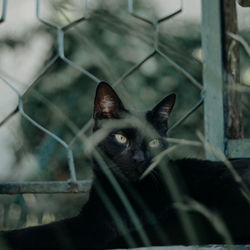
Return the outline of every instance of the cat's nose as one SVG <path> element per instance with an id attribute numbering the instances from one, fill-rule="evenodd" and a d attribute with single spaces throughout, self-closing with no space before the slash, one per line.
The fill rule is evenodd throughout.
<path id="1" fill-rule="evenodd" d="M 141 151 L 139 151 L 135 153 L 133 157 L 134 162 L 139 163 L 143 162 L 145 159 L 144 153 Z"/>

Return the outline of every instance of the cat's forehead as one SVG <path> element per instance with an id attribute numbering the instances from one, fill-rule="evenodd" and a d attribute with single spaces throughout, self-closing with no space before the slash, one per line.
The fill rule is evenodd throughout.
<path id="1" fill-rule="evenodd" d="M 125 122 L 128 121 L 129 126 L 122 129 L 123 132 L 131 136 L 135 136 L 136 137 L 141 136 L 139 137 L 150 139 L 158 137 L 162 137 L 161 136 L 157 130 L 150 121 L 147 117 L 147 111 L 129 111 L 124 117 Z"/>
<path id="2" fill-rule="evenodd" d="M 115 118 L 107 119 L 103 119 L 95 120 L 95 122 L 94 131 L 99 130 L 101 129 L 106 130 L 112 133 L 122 133 L 127 136 L 131 138 L 133 137 L 138 138 L 145 138 L 149 140 L 152 139 L 161 137 L 165 137 L 165 135 L 161 133 L 161 131 L 157 129 L 157 126 L 155 126 L 154 120 L 150 119 L 148 115 L 148 111 L 124 110 L 124 112 L 120 112 L 119 116 Z"/>

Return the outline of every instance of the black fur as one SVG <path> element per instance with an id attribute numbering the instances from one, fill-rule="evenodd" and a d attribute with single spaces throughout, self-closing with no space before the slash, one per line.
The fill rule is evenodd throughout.
<path id="1" fill-rule="evenodd" d="M 121 198 L 103 170 L 95 159 L 95 179 L 88 203 L 76 217 L 46 225 L 11 231 L 1 233 L 1 238 L 8 245 L 16 249 L 97 249 L 135 247 L 150 245 L 189 244 L 202 244 L 225 243 L 225 231 L 216 226 L 217 220 L 211 222 L 196 209 L 189 209 L 188 204 L 199 204 L 211 214 L 215 214 L 221 218 L 227 228 L 230 237 L 234 243 L 250 243 L 250 204 L 244 196 L 250 185 L 250 159 L 234 159 L 230 161 L 235 171 L 241 178 L 244 186 L 237 181 L 224 163 L 192 159 L 170 160 L 163 162 L 149 174 L 141 180 L 141 176 L 151 163 L 156 154 L 167 148 L 165 133 L 167 129 L 168 117 L 174 105 L 176 95 L 172 94 L 165 98 L 154 108 L 144 114 L 143 123 L 139 126 L 136 122 L 124 127 L 112 129 L 98 145 L 99 150 L 138 218 L 146 235 L 146 239 L 141 236 Z M 101 83 L 98 87 L 94 104 L 95 133 L 102 130 L 106 121 L 133 120 L 133 116 L 124 107 L 120 99 L 111 87 L 105 83 Z M 187 214 L 195 231 L 195 237 L 188 237 L 187 230 L 183 228 L 181 208 L 187 209 Z M 170 185 L 173 180 L 179 191 L 175 199 L 171 191 Z M 149 145 L 156 139 L 157 146 L 150 149 Z M 123 141 L 117 140 L 116 135 L 122 136 Z M 124 225 L 125 231 L 121 229 L 120 224 Z M 119 215 L 117 227 L 117 214 Z"/>

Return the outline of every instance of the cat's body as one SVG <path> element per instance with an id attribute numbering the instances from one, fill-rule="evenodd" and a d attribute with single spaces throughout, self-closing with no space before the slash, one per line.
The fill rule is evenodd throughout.
<path id="1" fill-rule="evenodd" d="M 102 83 L 98 87 L 95 100 L 94 115 L 95 122 L 94 131 L 100 132 L 105 126 L 106 121 L 125 121 L 108 131 L 104 129 L 104 133 L 107 133 L 98 144 L 98 148 L 111 171 L 104 171 L 96 158 L 95 179 L 88 203 L 76 217 L 47 225 L 1 233 L 2 239 L 15 249 L 99 249 L 132 247 L 150 245 L 185 244 L 200 244 L 229 243 L 231 239 L 237 243 L 250 243 L 250 204 L 244 196 L 245 188 L 250 188 L 250 159 L 230 160 L 233 168 L 244 183 L 244 187 L 234 178 L 225 163 L 191 159 L 171 160 L 163 162 L 156 168 L 142 179 L 140 178 L 145 171 L 154 161 L 157 154 L 168 147 L 165 138 L 168 117 L 173 107 L 175 99 L 175 95 L 170 95 L 162 100 L 154 109 L 145 113 L 143 122 L 138 124 L 124 107 L 119 98 L 109 85 Z M 190 224 L 186 222 L 190 220 L 195 232 L 189 232 Z M 214 214 L 219 215 L 224 225 L 220 224 L 220 219 L 213 217 Z M 184 214 L 179 212 L 187 209 L 191 211 Z M 147 132 L 143 133 L 144 128 Z"/>

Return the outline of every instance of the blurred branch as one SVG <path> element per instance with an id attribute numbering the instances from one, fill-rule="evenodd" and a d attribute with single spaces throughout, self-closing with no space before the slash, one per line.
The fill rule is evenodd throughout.
<path id="1" fill-rule="evenodd" d="M 243 7 L 250 7 L 250 0 L 237 0 L 238 4 L 242 6 Z"/>
<path id="2" fill-rule="evenodd" d="M 248 55 L 249 57 L 250 55 L 250 48 L 247 42 L 242 36 L 235 34 L 234 34 L 230 32 L 228 32 L 228 35 L 234 39 L 235 40 L 239 42 L 243 47 Z"/>
<path id="3" fill-rule="evenodd" d="M 235 89 L 232 87 L 240 83 L 240 64 L 239 43 L 235 41 L 232 37 L 227 34 L 230 33 L 238 34 L 236 5 L 235 1 L 227 0 L 222 0 L 223 6 L 222 5 L 223 12 L 223 23 L 224 27 L 223 34 L 224 54 L 224 65 L 226 81 L 227 97 L 227 106 L 228 110 L 227 117 L 227 132 L 228 138 L 232 138 L 234 139 L 239 138 L 243 138 L 242 115 L 240 106 L 241 98 L 241 93 L 233 90 Z"/>

